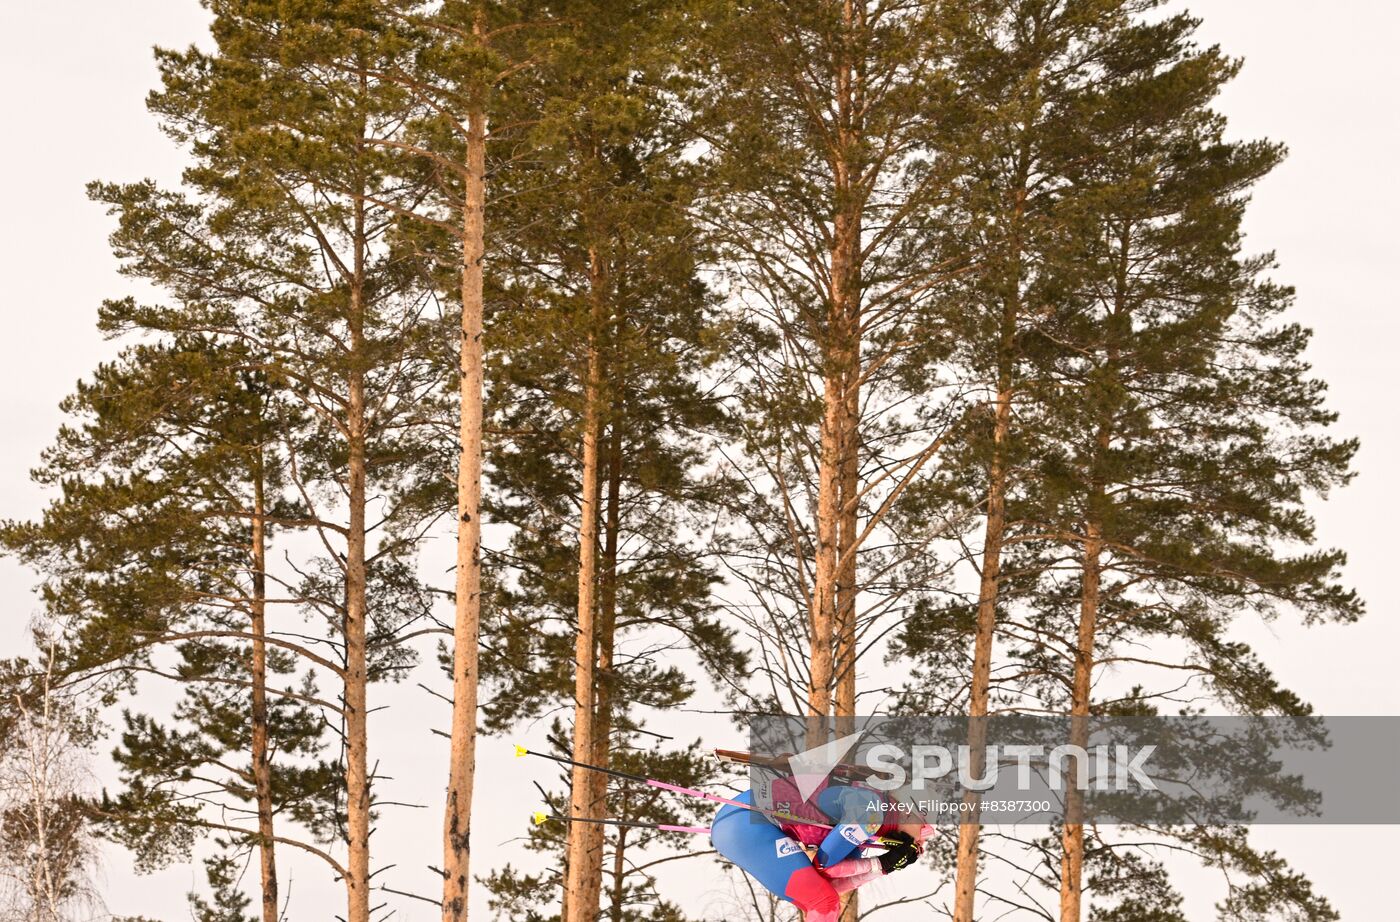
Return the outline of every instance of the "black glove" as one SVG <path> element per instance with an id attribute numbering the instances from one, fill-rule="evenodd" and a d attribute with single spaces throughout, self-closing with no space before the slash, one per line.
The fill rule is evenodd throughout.
<path id="1" fill-rule="evenodd" d="M 887 851 L 878 857 L 883 873 L 887 875 L 895 871 L 909 866 L 915 863 L 920 855 L 920 850 L 911 835 L 899 829 L 882 837 L 887 845 Z"/>

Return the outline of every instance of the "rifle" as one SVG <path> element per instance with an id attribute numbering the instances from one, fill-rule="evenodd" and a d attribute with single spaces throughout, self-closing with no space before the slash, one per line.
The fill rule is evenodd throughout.
<path id="1" fill-rule="evenodd" d="M 788 752 L 777 756 L 764 756 L 742 751 L 722 749 L 716 749 L 712 751 L 720 762 L 755 767 L 785 775 L 791 775 L 792 771 L 789 761 L 793 754 Z M 843 762 L 834 765 L 831 774 L 851 781 L 866 781 L 872 773 L 869 768 Z"/>

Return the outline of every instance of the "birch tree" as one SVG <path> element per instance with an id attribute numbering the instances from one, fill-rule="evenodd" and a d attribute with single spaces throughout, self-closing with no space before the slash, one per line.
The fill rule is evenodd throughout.
<path id="1" fill-rule="evenodd" d="M 97 862 L 96 841 L 83 804 L 92 784 L 85 764 L 96 726 L 82 698 L 63 688 L 52 635 L 43 629 L 35 633 L 41 651 L 36 661 L 10 660 L 0 665 L 0 789 L 0 917 L 9 922 L 67 922 L 90 918 L 100 903 L 91 881 Z"/>

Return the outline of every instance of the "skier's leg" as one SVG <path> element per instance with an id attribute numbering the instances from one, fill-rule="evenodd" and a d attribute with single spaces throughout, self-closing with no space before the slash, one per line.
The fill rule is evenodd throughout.
<path id="1" fill-rule="evenodd" d="M 808 862 L 807 866 L 794 872 L 787 882 L 783 895 L 805 913 L 804 922 L 837 922 L 840 912 L 840 900 L 832 881 L 828 880 Z"/>
<path id="2" fill-rule="evenodd" d="M 806 913 L 806 922 L 835 922 L 839 914 L 839 899 L 830 882 L 815 869 L 799 843 L 789 837 L 779 828 L 753 812 L 727 805 L 719 811 L 711 827 L 711 840 L 717 852 L 754 878 L 773 894 L 792 902 Z M 752 802 L 747 792 L 736 799 Z"/>

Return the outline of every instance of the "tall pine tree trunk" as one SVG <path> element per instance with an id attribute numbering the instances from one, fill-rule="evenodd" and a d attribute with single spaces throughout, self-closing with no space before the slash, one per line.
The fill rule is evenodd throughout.
<path id="1" fill-rule="evenodd" d="M 992 459 L 989 467 L 988 498 L 970 687 L 968 739 L 971 777 L 981 777 L 984 768 L 987 731 L 986 720 L 989 710 L 991 658 L 1000 585 L 1000 571 L 1005 529 L 1005 494 L 1007 481 L 1006 440 L 1009 432 L 1012 396 L 1009 370 L 1004 367 L 999 382 L 995 412 Z M 980 827 L 980 794 L 970 790 L 964 798 L 974 805 L 960 825 L 955 870 L 954 922 L 972 922 L 975 903 Z"/>
<path id="2" fill-rule="evenodd" d="M 838 565 L 836 596 L 835 693 L 834 709 L 838 736 L 854 733 L 854 718 L 856 706 L 856 636 L 858 577 L 857 543 L 859 522 L 860 416 L 860 377 L 858 318 L 847 321 L 847 334 L 853 360 L 846 376 L 841 427 L 841 449 L 839 463 Z"/>
<path id="3" fill-rule="evenodd" d="M 251 768 L 254 785 L 257 818 L 262 922 L 278 922 L 278 882 L 276 866 L 268 716 L 266 622 L 266 533 L 263 457 L 259 447 L 254 464 L 254 504 L 251 533 L 252 579 L 252 595 L 250 609 L 252 642 L 251 685 Z"/>
<path id="4" fill-rule="evenodd" d="M 854 682 L 854 615 L 855 535 L 847 520 L 847 540 L 841 536 L 846 506 L 854 506 L 853 488 L 843 496 L 843 487 L 858 475 L 856 424 L 859 414 L 859 268 L 862 226 L 861 204 L 854 192 L 858 133 L 855 129 L 857 81 L 854 66 L 844 56 L 835 62 L 835 101 L 837 128 L 831 152 L 834 216 L 829 268 L 830 288 L 826 335 L 822 344 L 823 408 L 819 437 L 817 525 L 817 544 L 810 616 L 810 666 L 808 747 L 826 741 L 816 734 L 821 720 L 833 712 L 834 697 L 848 696 L 847 711 L 854 709 L 854 685 L 839 692 L 840 660 L 850 654 L 849 681 Z M 844 0 L 841 27 L 845 39 L 854 33 L 857 15 L 853 0 Z M 843 600 L 838 598 L 843 575 L 848 578 L 849 625 L 844 624 Z M 849 543 L 848 553 L 842 553 L 842 543 Z"/>
<path id="5" fill-rule="evenodd" d="M 612 882 L 609 918 L 610 922 L 624 922 L 624 907 L 623 903 L 626 891 L 626 863 L 625 854 L 627 827 L 620 827 L 617 832 L 617 838 L 611 871 Z"/>
<path id="6" fill-rule="evenodd" d="M 369 886 L 370 784 L 368 761 L 367 718 L 367 548 L 366 511 L 367 489 L 365 364 L 366 358 L 364 287 L 365 255 L 365 220 L 363 199 L 356 199 L 354 223 L 354 263 L 350 294 L 350 344 L 347 413 L 348 459 L 348 521 L 345 572 L 345 613 L 344 617 L 345 671 L 343 693 L 345 713 L 347 860 L 346 884 L 348 896 L 347 922 L 370 922 Z"/>
<path id="7" fill-rule="evenodd" d="M 618 596 L 618 565 L 622 444 L 619 408 L 615 404 L 607 452 L 607 485 L 602 527 L 602 558 L 600 564 L 598 610 L 595 626 L 597 641 L 597 663 L 595 687 L 593 764 L 605 767 L 609 765 L 615 682 L 613 670 Z M 586 906 L 600 906 L 602 882 L 602 862 L 607 828 L 601 824 L 581 824 L 587 835 L 584 847 L 590 866 L 584 881 Z M 590 773 L 589 817 L 606 818 L 607 777 L 600 772 Z"/>
<path id="8" fill-rule="evenodd" d="M 477 725 L 480 612 L 480 569 L 483 408 L 483 352 L 486 126 L 485 105 L 477 102 L 468 111 L 465 196 L 463 208 L 459 406 L 459 455 L 457 477 L 457 529 L 452 710 L 448 785 L 444 815 L 444 887 L 442 908 L 444 922 L 464 922 L 468 918 L 470 835 Z M 480 20 L 475 27 L 479 38 L 484 30 Z"/>
<path id="9" fill-rule="evenodd" d="M 1070 744 L 1083 748 L 1087 746 L 1096 627 L 1100 607 L 1102 538 L 1100 525 L 1091 519 L 1086 528 L 1082 567 L 1081 605 L 1073 670 L 1070 714 L 1071 720 Z M 1062 834 L 1062 856 L 1060 882 L 1060 922 L 1079 922 L 1081 914 L 1084 844 L 1082 817 L 1083 794 L 1074 782 L 1067 785 L 1066 816 Z M 1071 775 L 1077 778 L 1077 767 Z"/>
<path id="10" fill-rule="evenodd" d="M 605 317 L 605 275 L 601 257 L 595 248 L 590 248 L 590 325 L 584 395 L 576 641 L 575 646 L 575 700 L 571 758 L 579 762 L 590 762 L 595 752 L 595 694 L 597 651 L 596 629 L 601 481 L 600 449 L 603 393 L 603 355 L 602 328 Z M 563 922 L 594 922 L 597 913 L 598 877 L 600 870 L 600 853 L 588 851 L 591 839 L 584 827 L 593 824 L 575 823 L 568 825 Z M 587 770 L 576 767 L 571 771 L 570 816 L 591 817 L 593 785 Z"/>
<path id="11" fill-rule="evenodd" d="M 824 388 L 818 464 L 817 540 L 809 626 L 810 660 L 809 672 L 807 747 L 825 743 L 824 719 L 831 713 L 833 692 L 835 631 L 837 619 L 836 603 L 837 555 L 840 498 L 839 493 L 843 377 L 828 369 Z"/>
<path id="12" fill-rule="evenodd" d="M 854 733 L 857 695 L 856 670 L 857 646 L 856 640 L 858 583 L 857 542 L 859 524 L 860 404 L 859 318 L 853 310 L 846 323 L 846 335 L 852 346 L 853 362 L 846 376 L 840 466 L 840 506 L 838 548 L 837 607 L 834 710 L 837 737 L 841 737 Z M 852 890 L 843 896 L 841 922 L 855 922 L 859 917 L 859 891 Z"/>
<path id="13" fill-rule="evenodd" d="M 1081 587 L 1081 602 L 1071 682 L 1070 719 L 1070 744 L 1082 748 L 1087 745 L 1096 634 L 1102 598 L 1103 530 L 1107 489 L 1105 469 L 1111 444 L 1116 410 L 1116 381 L 1121 354 L 1116 336 L 1132 328 L 1129 292 L 1131 241 L 1129 228 L 1125 225 L 1120 231 L 1113 305 L 1105 325 L 1109 338 L 1104 376 L 1104 402 L 1096 428 L 1084 527 Z M 1065 823 L 1063 828 L 1060 885 L 1060 922 L 1079 922 L 1082 909 L 1084 838 L 1082 819 L 1083 796 L 1075 783 L 1066 785 Z"/>
<path id="14" fill-rule="evenodd" d="M 1020 311 L 1020 237 L 1014 237 L 1014 266 L 1008 290 L 1004 294 L 998 346 L 997 391 L 994 414 L 992 451 L 988 467 L 988 492 L 972 667 L 970 677 L 968 739 L 971 777 L 983 777 L 988 715 L 990 707 L 990 672 L 1001 581 L 1001 559 L 1005 541 L 1006 495 L 1008 484 L 1008 443 L 1012 418 L 1015 335 Z M 971 806 L 960 823 L 955 864 L 954 922 L 973 922 L 979 854 L 981 803 L 979 792 L 968 791 L 964 798 Z M 1019 224 L 1025 196 L 1020 196 L 1015 213 L 1016 228 Z"/>

